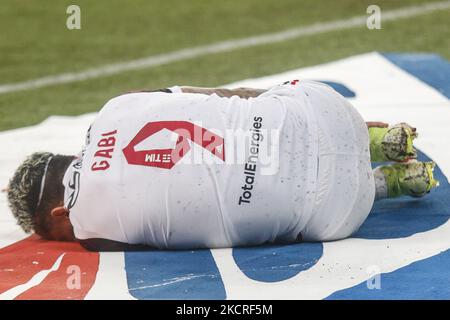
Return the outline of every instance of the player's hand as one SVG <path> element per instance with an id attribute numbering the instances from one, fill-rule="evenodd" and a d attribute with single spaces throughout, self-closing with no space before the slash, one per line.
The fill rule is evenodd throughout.
<path id="1" fill-rule="evenodd" d="M 381 122 L 366 122 L 367 127 L 369 128 L 373 127 L 382 128 L 387 128 L 389 125 L 387 123 Z"/>

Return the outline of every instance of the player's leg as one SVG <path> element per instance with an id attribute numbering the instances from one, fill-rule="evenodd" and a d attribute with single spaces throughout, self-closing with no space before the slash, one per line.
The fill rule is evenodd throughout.
<path id="1" fill-rule="evenodd" d="M 373 173 L 375 180 L 376 195 L 375 199 L 378 200 L 386 198 L 393 198 L 404 195 L 407 195 L 415 197 L 421 197 L 429 193 L 432 188 L 437 187 L 439 183 L 433 176 L 433 170 L 435 166 L 434 162 L 422 162 L 415 161 L 407 163 L 399 163 L 381 166 L 374 169 Z"/>
<path id="2" fill-rule="evenodd" d="M 380 127 L 369 127 L 370 146 L 371 162 L 384 162 L 388 161 L 405 162 L 409 160 L 417 158 L 417 152 L 413 146 L 413 141 L 418 135 L 416 129 L 405 123 L 402 123 L 384 128 Z"/>

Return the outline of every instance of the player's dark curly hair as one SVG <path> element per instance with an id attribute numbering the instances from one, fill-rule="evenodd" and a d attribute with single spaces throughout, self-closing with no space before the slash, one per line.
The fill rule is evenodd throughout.
<path id="1" fill-rule="evenodd" d="M 47 152 L 37 152 L 29 156 L 17 169 L 10 181 L 7 190 L 7 195 L 9 206 L 19 225 L 27 233 L 34 232 L 44 238 L 50 238 L 50 232 L 51 228 L 49 216 L 49 212 L 55 207 L 63 201 L 64 193 L 64 188 L 62 184 L 62 180 L 66 169 L 73 159 L 73 156 L 57 155 Z M 44 185 L 42 180 L 47 166 L 47 170 Z M 39 196 L 41 192 L 41 186 L 43 186 L 41 202 L 39 202 Z"/>

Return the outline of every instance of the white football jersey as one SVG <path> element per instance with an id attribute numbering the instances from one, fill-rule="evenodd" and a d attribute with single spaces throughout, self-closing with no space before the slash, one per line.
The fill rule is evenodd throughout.
<path id="1" fill-rule="evenodd" d="M 65 205 L 70 211 L 70 218 L 77 239 L 100 238 L 135 244 L 145 244 L 160 248 L 226 247 L 259 244 L 276 241 L 294 241 L 305 227 L 312 213 L 317 175 L 317 131 L 314 113 L 302 86 L 279 85 L 256 98 L 242 99 L 236 96 L 227 98 L 211 95 L 182 93 L 178 87 L 171 88 L 174 93 L 150 92 L 126 94 L 112 99 L 102 108 L 89 130 L 85 147 L 80 155 L 67 169 L 63 182 L 65 189 Z M 313 82 L 305 82 L 303 86 L 324 86 Z"/>

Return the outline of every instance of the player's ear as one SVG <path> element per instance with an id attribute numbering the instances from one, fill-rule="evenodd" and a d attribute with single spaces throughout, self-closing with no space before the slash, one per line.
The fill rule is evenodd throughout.
<path id="1" fill-rule="evenodd" d="M 69 210 L 63 206 L 61 206 L 53 208 L 50 214 L 53 218 L 54 217 L 68 216 L 69 212 Z"/>

